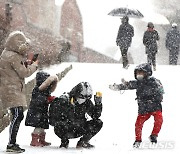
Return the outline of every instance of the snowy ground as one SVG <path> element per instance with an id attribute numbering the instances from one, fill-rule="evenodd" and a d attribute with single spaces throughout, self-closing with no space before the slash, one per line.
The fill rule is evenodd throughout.
<path id="1" fill-rule="evenodd" d="M 108 85 L 115 82 L 120 83 L 122 77 L 127 80 L 134 79 L 134 69 L 136 65 L 131 65 L 128 70 L 122 69 L 122 64 L 85 64 L 73 63 L 73 70 L 70 71 L 64 79 L 60 81 L 54 95 L 58 96 L 66 91 L 70 91 L 72 87 L 81 81 L 88 81 L 92 85 L 94 92 L 99 91 L 103 92 L 103 112 L 101 118 L 103 120 L 104 124 L 102 129 L 90 142 L 96 146 L 96 148 L 91 150 L 76 150 L 75 147 L 78 139 L 74 139 L 70 140 L 70 148 L 67 150 L 58 148 L 60 144 L 60 139 L 54 134 L 52 126 L 47 132 L 47 141 L 49 141 L 53 144 L 49 147 L 44 147 L 38 148 L 29 146 L 31 139 L 31 133 L 34 128 L 25 126 L 23 121 L 21 125 L 17 139 L 17 142 L 25 149 L 27 154 L 51 153 L 56 154 L 87 154 L 91 153 L 96 154 L 102 153 L 111 154 L 127 154 L 131 153 L 136 154 L 147 154 L 156 153 L 160 154 L 173 153 L 179 153 L 180 149 L 180 130 L 179 119 L 180 115 L 179 108 L 179 104 L 180 96 L 178 86 L 180 85 L 179 76 L 180 66 L 167 66 L 161 65 L 157 66 L 157 71 L 153 75 L 161 80 L 164 86 L 165 92 L 163 104 L 163 110 L 164 122 L 158 138 L 158 144 L 153 147 L 149 142 L 148 138 L 152 130 L 153 124 L 153 118 L 146 122 L 143 128 L 143 141 L 141 149 L 133 149 L 132 145 L 134 141 L 134 127 L 137 115 L 137 104 L 135 100 L 135 90 L 126 91 L 123 93 L 112 91 L 108 89 Z M 6 146 L 8 142 L 8 127 L 0 135 L 0 153 L 5 153 Z M 70 63 L 63 63 L 63 64 L 54 66 L 46 70 L 50 73 L 54 74 L 61 71 L 66 67 L 70 65 Z"/>

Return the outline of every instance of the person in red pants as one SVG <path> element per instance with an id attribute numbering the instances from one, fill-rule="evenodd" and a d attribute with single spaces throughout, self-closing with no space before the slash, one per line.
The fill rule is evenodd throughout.
<path id="1" fill-rule="evenodd" d="M 137 66 L 134 71 L 134 75 L 136 80 L 127 81 L 123 80 L 121 84 L 118 84 L 114 83 L 113 85 L 109 85 L 109 88 L 116 91 L 121 90 L 136 89 L 136 93 L 137 97 L 136 99 L 138 103 L 138 116 L 135 125 L 135 134 L 136 138 L 134 143 L 133 146 L 137 148 L 139 147 L 141 142 L 142 142 L 142 130 L 144 122 L 147 121 L 152 115 L 154 118 L 154 126 L 151 134 L 149 138 L 152 143 L 157 143 L 157 139 L 159 132 L 160 132 L 163 121 L 162 110 L 162 105 L 161 103 L 163 99 L 164 90 L 162 85 L 160 81 L 154 77 L 152 77 L 152 69 L 150 65 L 151 64 L 145 63 Z"/>

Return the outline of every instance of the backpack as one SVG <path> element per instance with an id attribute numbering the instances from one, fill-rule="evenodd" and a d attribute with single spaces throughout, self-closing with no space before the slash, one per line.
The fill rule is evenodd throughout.
<path id="1" fill-rule="evenodd" d="M 164 93 L 164 88 L 160 80 L 153 77 L 158 87 L 159 94 L 163 95 L 165 92 Z"/>

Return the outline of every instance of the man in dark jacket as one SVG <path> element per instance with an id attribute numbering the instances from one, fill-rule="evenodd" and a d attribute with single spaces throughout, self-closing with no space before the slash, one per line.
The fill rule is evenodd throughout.
<path id="1" fill-rule="evenodd" d="M 151 65 L 153 65 L 154 72 L 156 69 L 156 55 L 158 50 L 157 41 L 160 39 L 159 36 L 158 32 L 154 29 L 154 24 L 151 22 L 149 22 L 147 26 L 148 27 L 146 31 L 144 32 L 143 39 L 143 44 L 145 45 L 145 49 L 147 56 L 147 62 Z"/>
<path id="2" fill-rule="evenodd" d="M 177 30 L 177 25 L 178 24 L 174 23 L 173 22 L 172 27 L 168 32 L 166 36 L 166 47 L 169 51 L 169 64 L 172 65 L 177 65 L 178 56 L 179 52 L 180 40 L 180 33 L 178 29 Z"/>
<path id="3" fill-rule="evenodd" d="M 122 19 L 122 23 L 119 28 L 118 33 L 116 40 L 117 47 L 118 45 L 120 48 L 121 53 L 123 62 L 123 68 L 126 68 L 128 65 L 128 58 L 127 56 L 128 48 L 131 46 L 132 38 L 134 35 L 134 30 L 133 26 L 129 24 L 129 20 L 128 16 L 124 16 Z"/>
<path id="4" fill-rule="evenodd" d="M 92 89 L 89 83 L 87 82 L 81 82 L 73 88 L 70 92 L 60 96 L 60 97 L 55 99 L 51 104 L 49 110 L 49 116 L 50 116 L 49 120 L 51 125 L 54 126 L 54 131 L 56 135 L 60 138 L 61 138 L 61 143 L 60 148 L 65 147 L 63 148 L 68 148 L 69 143 L 69 139 L 80 137 L 81 137 L 77 144 L 76 148 L 90 148 L 95 147 L 89 143 L 89 140 L 99 132 L 102 127 L 103 123 L 99 118 L 101 115 L 102 110 L 102 106 L 101 99 L 102 101 L 102 96 L 100 92 L 97 92 L 94 96 L 95 105 L 93 104 L 91 100 L 92 94 Z M 87 115 L 91 116 L 91 120 L 87 120 Z"/>
<path id="5" fill-rule="evenodd" d="M 137 97 L 136 99 L 138 102 L 138 115 L 137 120 L 135 126 L 136 139 L 133 145 L 135 147 L 139 147 L 142 140 L 141 138 L 143 125 L 145 121 L 149 119 L 152 115 L 153 116 L 155 121 L 153 130 L 149 138 L 152 143 L 157 143 L 157 137 L 162 125 L 163 120 L 162 115 L 162 107 L 161 103 L 163 98 L 163 86 L 161 90 L 159 87 L 159 83 L 158 83 L 156 78 L 152 77 L 151 78 L 152 72 L 152 70 L 150 65 L 146 63 L 140 65 L 135 68 L 134 72 L 135 78 L 136 80 L 127 81 L 123 81 L 123 83 L 121 84 L 114 84 L 109 86 L 110 89 L 115 90 L 121 90 L 136 89 L 136 93 Z"/>

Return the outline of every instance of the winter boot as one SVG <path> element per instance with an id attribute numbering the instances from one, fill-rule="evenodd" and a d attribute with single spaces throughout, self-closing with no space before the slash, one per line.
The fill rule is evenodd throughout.
<path id="1" fill-rule="evenodd" d="M 38 146 L 43 147 L 44 145 L 39 141 L 40 137 L 40 134 L 36 134 L 32 133 L 31 136 L 32 134 L 32 140 L 30 144 L 32 146 Z"/>
<path id="2" fill-rule="evenodd" d="M 156 145 L 157 141 L 157 135 L 150 135 L 150 137 L 149 138 L 152 144 L 155 143 Z"/>
<path id="3" fill-rule="evenodd" d="M 8 146 L 7 144 L 6 152 L 10 152 L 19 153 L 25 152 L 25 149 L 20 148 L 18 144 L 9 144 Z"/>
<path id="4" fill-rule="evenodd" d="M 67 149 L 69 144 L 69 140 L 67 139 L 61 139 L 61 143 L 60 148 L 66 148 Z"/>
<path id="5" fill-rule="evenodd" d="M 76 146 L 77 149 L 82 148 L 88 148 L 86 149 L 94 148 L 94 145 L 92 145 L 88 142 L 82 141 L 84 140 L 79 140 Z"/>
<path id="6" fill-rule="evenodd" d="M 44 132 L 40 134 L 39 142 L 42 144 L 44 145 L 42 146 L 50 146 L 52 144 L 50 143 L 45 141 L 45 139 L 46 133 Z"/>
<path id="7" fill-rule="evenodd" d="M 136 140 L 133 144 L 133 148 L 139 148 L 142 141 L 141 140 L 139 141 Z"/>

